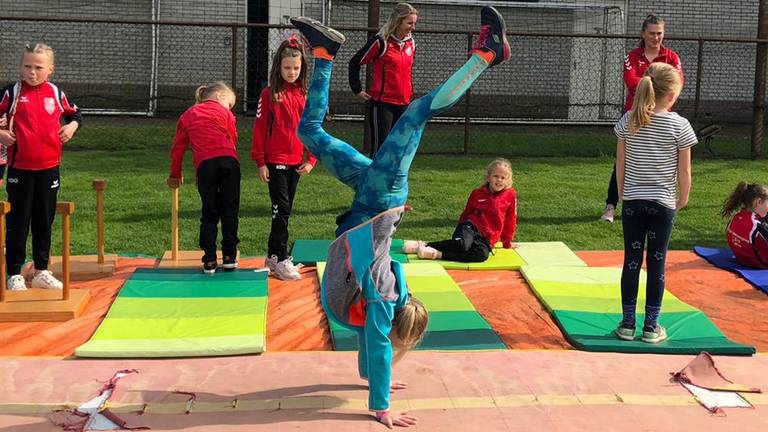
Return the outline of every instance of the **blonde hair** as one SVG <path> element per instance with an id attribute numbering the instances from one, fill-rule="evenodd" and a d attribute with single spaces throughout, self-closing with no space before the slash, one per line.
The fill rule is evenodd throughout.
<path id="1" fill-rule="evenodd" d="M 394 34 L 396 30 L 402 23 L 405 19 L 411 15 L 417 15 L 419 14 L 418 10 L 408 3 L 398 3 L 393 9 L 387 21 L 380 29 L 377 34 L 380 37 L 385 41 Z"/>
<path id="2" fill-rule="evenodd" d="M 285 82 L 281 73 L 281 63 L 284 58 L 293 57 L 300 57 L 301 61 L 301 69 L 298 79 L 296 80 L 299 84 L 303 93 L 306 94 L 308 86 L 307 65 L 307 56 L 304 47 L 296 36 L 291 36 L 280 44 L 273 57 L 272 62 L 272 67 L 269 78 L 269 85 L 273 101 L 279 101 L 282 87 Z"/>
<path id="3" fill-rule="evenodd" d="M 634 134 L 641 128 L 650 123 L 652 114 L 657 102 L 672 93 L 679 92 L 682 86 L 680 74 L 678 70 L 669 64 L 656 62 L 651 64 L 638 84 L 630 114 L 628 129 L 630 134 Z"/>
<path id="4" fill-rule="evenodd" d="M 36 54 L 42 54 L 47 56 L 51 64 L 54 64 L 54 52 L 52 48 L 48 45 L 41 42 L 33 44 L 25 44 L 24 55 L 33 53 Z"/>
<path id="5" fill-rule="evenodd" d="M 735 189 L 725 201 L 721 216 L 725 218 L 731 215 L 736 210 L 742 208 L 751 208 L 754 202 L 757 198 L 764 200 L 768 199 L 768 188 L 764 185 L 755 183 L 749 184 L 743 181 L 738 183 Z"/>
<path id="6" fill-rule="evenodd" d="M 483 179 L 483 185 L 487 185 L 489 183 L 489 179 L 493 171 L 497 168 L 501 168 L 507 171 L 509 175 L 508 183 L 505 187 L 505 189 L 511 188 L 513 183 L 513 173 L 511 163 L 508 159 L 502 158 L 497 158 L 493 160 L 486 166 L 485 175 Z"/>
<path id="7" fill-rule="evenodd" d="M 219 93 L 225 92 L 230 94 L 234 98 L 236 98 L 234 91 L 227 84 L 222 81 L 218 81 L 214 83 L 209 85 L 203 85 L 198 87 L 195 92 L 195 97 L 196 103 L 200 103 L 206 100 L 215 98 Z"/>
<path id="8" fill-rule="evenodd" d="M 395 312 L 392 329 L 395 337 L 391 338 L 393 346 L 399 351 L 394 359 L 395 363 L 403 358 L 407 351 L 411 350 L 420 343 L 426 330 L 428 323 L 428 312 L 422 302 L 415 298 L 410 296 L 404 307 L 400 310 Z"/>

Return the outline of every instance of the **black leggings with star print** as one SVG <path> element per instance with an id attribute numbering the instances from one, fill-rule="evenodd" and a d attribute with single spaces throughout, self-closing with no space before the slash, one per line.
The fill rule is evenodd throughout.
<path id="1" fill-rule="evenodd" d="M 646 269 L 647 273 L 646 290 L 646 305 L 661 306 L 665 285 L 665 262 L 667 250 L 676 211 L 666 207 L 656 202 L 644 200 L 623 201 L 622 220 L 624 240 L 624 261 L 621 279 L 622 304 L 636 302 L 638 290 L 640 272 L 643 262 L 643 251 L 647 237 Z"/>

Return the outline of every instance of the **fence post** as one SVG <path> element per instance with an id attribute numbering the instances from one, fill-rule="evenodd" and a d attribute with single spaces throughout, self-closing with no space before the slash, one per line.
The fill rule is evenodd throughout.
<path id="1" fill-rule="evenodd" d="M 753 119 L 751 143 L 751 158 L 756 159 L 762 157 L 762 143 L 764 134 L 765 106 L 765 95 L 767 71 L 768 51 L 768 44 L 761 42 L 756 45 L 756 56 L 755 79 L 753 102 Z M 768 0 L 760 0 L 758 18 L 758 39 L 764 39 L 768 38 Z"/>
<path id="2" fill-rule="evenodd" d="M 465 98 L 465 106 L 464 112 L 465 116 L 464 123 L 464 133 L 463 152 L 464 156 L 468 154 L 469 135 L 470 115 L 470 109 L 471 87 L 466 91 Z M 472 49 L 472 33 L 468 31 L 467 36 L 467 48 L 470 53 Z"/>
<path id="3" fill-rule="evenodd" d="M 699 125 L 700 109 L 700 97 L 702 77 L 703 61 L 703 51 L 704 43 L 703 39 L 699 39 L 698 42 L 697 69 L 697 78 L 695 91 L 694 112 L 694 129 L 698 130 Z"/>
<path id="4" fill-rule="evenodd" d="M 237 94 L 237 56 L 237 50 L 238 46 L 237 41 L 237 34 L 238 28 L 235 24 L 231 28 L 232 33 L 231 37 L 232 37 L 231 65 L 231 84 L 233 91 Z"/>
<path id="5" fill-rule="evenodd" d="M 371 110 L 368 109 L 370 101 L 366 101 L 364 104 L 364 126 L 363 149 L 363 153 L 370 155 L 373 147 L 372 138 L 372 132 L 370 126 L 371 121 L 370 120 Z M 368 9 L 367 26 L 370 28 L 377 28 L 379 24 L 380 6 L 380 0 L 370 0 L 368 3 Z M 366 91 L 370 88 L 372 77 L 372 68 L 366 65 L 366 70 L 365 85 L 362 91 Z M 367 38 L 371 38 L 375 33 L 368 30 Z"/>

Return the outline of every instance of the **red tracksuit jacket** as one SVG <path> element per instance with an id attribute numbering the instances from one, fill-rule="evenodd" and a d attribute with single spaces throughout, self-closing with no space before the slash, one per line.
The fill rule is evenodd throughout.
<path id="1" fill-rule="evenodd" d="M 629 111 L 632 107 L 637 85 L 652 62 L 660 62 L 668 64 L 676 68 L 680 73 L 682 78 L 684 78 L 682 67 L 678 54 L 672 50 L 662 46 L 658 55 L 651 63 L 645 56 L 643 47 L 639 47 L 631 51 L 626 55 L 625 60 L 623 76 L 627 89 L 627 96 L 624 108 L 625 111 Z"/>
<path id="2" fill-rule="evenodd" d="M 253 128 L 253 140 L 251 152 L 251 156 L 258 166 L 262 168 L 266 163 L 286 165 L 301 165 L 304 161 L 304 147 L 297 135 L 296 131 L 305 106 L 306 96 L 302 91 L 300 85 L 295 84 L 284 84 L 281 94 L 281 100 L 277 102 L 273 101 L 270 88 L 266 87 L 261 91 Z M 318 160 L 307 150 L 307 163 L 315 166 Z"/>
<path id="3" fill-rule="evenodd" d="M 372 72 L 372 79 L 370 88 L 368 92 L 373 100 L 400 106 L 409 104 L 413 95 L 412 76 L 412 69 L 415 52 L 415 42 L 410 36 L 401 41 L 392 36 L 385 42 L 378 36 L 374 36 L 353 56 L 349 63 L 349 85 L 355 95 L 362 90 L 360 75 L 361 66 L 368 64 Z"/>
<path id="4" fill-rule="evenodd" d="M 187 148 L 191 146 L 195 170 L 204 161 L 215 157 L 228 156 L 238 159 L 236 147 L 238 137 L 235 118 L 232 112 L 214 100 L 206 100 L 187 109 L 180 117 L 177 124 L 177 129 L 171 149 L 171 159 L 170 178 L 181 178 L 183 157 Z"/>
<path id="5" fill-rule="evenodd" d="M 744 265 L 755 268 L 768 268 L 768 229 L 757 214 L 747 209 L 743 209 L 735 215 L 734 215 L 729 224 L 726 231 L 726 239 L 737 260 Z"/>
<path id="6" fill-rule="evenodd" d="M 7 115 L 9 120 L 13 117 L 13 131 L 16 137 L 16 144 L 8 149 L 8 165 L 21 170 L 45 170 L 61 165 L 62 144 L 58 134 L 63 116 L 66 123 L 73 121 L 80 123 L 82 118 L 78 107 L 70 103 L 64 93 L 55 84 L 48 82 L 32 86 L 23 81 L 9 86 L 3 89 L 0 101 L 0 115 Z M 16 103 L 15 113 L 12 112 L 14 103 Z"/>
<path id="7" fill-rule="evenodd" d="M 492 248 L 500 239 L 505 247 L 508 247 L 514 238 L 517 217 L 516 210 L 517 201 L 515 188 L 510 188 L 497 193 L 494 193 L 485 185 L 472 191 L 465 208 L 459 219 L 459 223 L 469 220 L 473 223 L 489 242 Z"/>

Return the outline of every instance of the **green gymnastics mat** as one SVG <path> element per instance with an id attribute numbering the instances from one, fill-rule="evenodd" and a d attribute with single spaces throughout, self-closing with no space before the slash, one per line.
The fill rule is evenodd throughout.
<path id="1" fill-rule="evenodd" d="M 620 286 L 621 268 L 531 265 L 522 267 L 522 273 L 534 292 L 550 312 L 569 342 L 576 348 L 588 351 L 646 353 L 695 354 L 706 351 L 712 354 L 741 355 L 751 355 L 755 353 L 755 347 L 735 343 L 726 338 L 704 313 L 677 298 L 669 291 L 664 292 L 660 324 L 666 328 L 669 339 L 657 344 L 643 343 L 640 338 L 644 314 L 646 272 L 641 272 L 637 314 L 637 332 L 635 341 L 624 341 L 617 338 L 613 332 L 622 318 Z"/>
<path id="2" fill-rule="evenodd" d="M 494 248 L 493 252 L 486 261 L 473 263 L 438 260 L 421 260 L 414 254 L 407 254 L 409 262 L 432 262 L 437 263 L 446 269 L 463 270 L 519 270 L 523 265 L 534 264 L 555 263 L 566 266 L 587 266 L 584 262 L 577 256 L 562 242 L 532 242 L 528 243 L 517 243 L 518 247 L 514 249 L 504 249 L 499 242 Z"/>
<path id="3" fill-rule="evenodd" d="M 332 240 L 301 240 L 296 240 L 291 251 L 291 255 L 294 263 L 308 265 L 314 265 L 319 262 L 325 262 L 327 259 L 327 252 Z M 392 259 L 402 263 L 407 263 L 408 259 L 406 255 L 402 253 L 403 239 L 393 239 L 391 244 L 390 253 Z"/>
<path id="4" fill-rule="evenodd" d="M 205 275 L 199 269 L 157 269 L 139 268 L 126 281 L 106 316 L 89 341 L 74 350 L 77 357 L 125 357 L 129 358 L 209 356 L 260 353 L 265 350 L 267 291 L 267 273 L 242 270 Z"/>
<path id="5" fill-rule="evenodd" d="M 426 333 L 417 350 L 499 350 L 507 348 L 487 322 L 475 309 L 471 302 L 447 273 L 443 267 L 433 262 L 403 264 L 409 291 L 412 295 L 422 301 L 429 313 L 429 321 Z M 338 351 L 357 351 L 357 337 L 355 332 L 344 327 L 329 319 L 334 349 Z M 321 279 L 326 264 L 321 261 L 318 265 L 318 277 Z"/>

